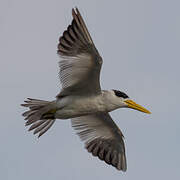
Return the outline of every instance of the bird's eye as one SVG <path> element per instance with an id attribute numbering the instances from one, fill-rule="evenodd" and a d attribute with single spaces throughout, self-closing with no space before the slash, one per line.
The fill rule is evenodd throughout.
<path id="1" fill-rule="evenodd" d="M 129 98 L 125 93 L 117 90 L 113 90 L 116 96 L 124 98 Z"/>

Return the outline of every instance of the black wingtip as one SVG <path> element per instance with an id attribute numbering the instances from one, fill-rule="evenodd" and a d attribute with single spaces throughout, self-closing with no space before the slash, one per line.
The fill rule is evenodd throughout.
<path id="1" fill-rule="evenodd" d="M 72 15 L 75 14 L 75 10 L 76 9 L 72 8 Z"/>
<path id="2" fill-rule="evenodd" d="M 76 11 L 78 12 L 79 11 L 76 5 L 75 7 Z"/>

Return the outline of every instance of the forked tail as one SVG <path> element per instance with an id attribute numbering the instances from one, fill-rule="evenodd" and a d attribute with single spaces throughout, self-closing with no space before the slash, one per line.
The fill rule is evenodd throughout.
<path id="1" fill-rule="evenodd" d="M 27 98 L 28 100 L 25 101 L 24 100 L 25 104 L 21 104 L 22 106 L 27 107 L 30 109 L 22 114 L 25 118 L 26 122 L 25 125 L 27 126 L 31 125 L 29 129 L 29 131 L 34 130 L 34 134 L 39 133 L 38 137 L 39 137 L 45 133 L 53 124 L 55 122 L 55 118 L 54 115 L 56 111 L 55 104 L 54 106 L 55 102 L 54 101 L 50 102 L 50 101 L 39 100 L 35 99 Z"/>

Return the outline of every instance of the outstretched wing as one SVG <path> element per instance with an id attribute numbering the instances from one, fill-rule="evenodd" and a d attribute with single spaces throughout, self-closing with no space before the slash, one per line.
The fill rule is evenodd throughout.
<path id="1" fill-rule="evenodd" d="M 102 63 L 102 59 L 99 54 L 93 42 L 86 26 L 78 9 L 72 9 L 72 13 L 73 19 L 71 25 L 70 24 L 65 32 L 64 30 L 63 36 L 60 37 L 58 47 L 58 54 L 62 57 L 59 63 L 60 67 L 60 80 L 62 84 L 62 90 L 58 96 L 62 96 L 68 94 L 78 94 L 82 95 L 85 94 L 96 94 L 101 92 L 100 84 L 99 80 L 100 76 L 100 72 Z"/>
<path id="2" fill-rule="evenodd" d="M 111 165 L 115 167 L 119 170 L 126 171 L 127 167 L 126 162 L 125 148 L 123 138 L 123 134 L 114 122 L 108 113 L 100 113 L 96 114 L 78 117 L 71 120 L 72 124 L 72 127 L 76 130 L 78 135 L 80 136 L 81 140 L 85 141 L 85 146 L 89 153 L 90 152 L 95 156 L 97 156 L 102 160 Z"/>

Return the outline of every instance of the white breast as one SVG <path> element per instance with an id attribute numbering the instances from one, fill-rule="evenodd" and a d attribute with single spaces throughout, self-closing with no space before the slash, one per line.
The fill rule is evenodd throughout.
<path id="1" fill-rule="evenodd" d="M 57 105 L 59 110 L 56 113 L 55 117 L 58 118 L 62 119 L 66 119 L 79 116 L 85 115 L 98 112 L 102 112 L 106 111 L 106 106 L 103 101 L 102 96 L 87 97 L 77 96 L 68 96 L 61 99 L 57 100 Z"/>
<path id="2" fill-rule="evenodd" d="M 61 98 L 57 100 L 58 111 L 56 113 L 55 117 L 61 119 L 66 119 L 81 116 L 94 113 L 101 112 L 108 112 L 113 110 L 117 108 L 117 105 L 113 103 L 112 102 L 110 97 L 103 93 L 97 96 L 68 96 Z"/>

